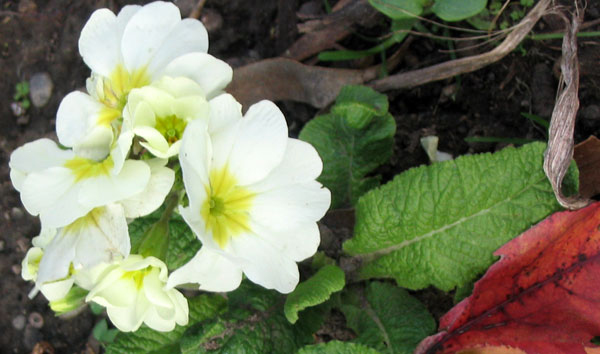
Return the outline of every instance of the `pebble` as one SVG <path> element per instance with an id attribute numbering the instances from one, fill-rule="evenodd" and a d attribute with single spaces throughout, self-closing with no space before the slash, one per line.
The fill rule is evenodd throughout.
<path id="1" fill-rule="evenodd" d="M 21 273 L 21 269 L 22 269 L 20 264 L 15 264 L 11 266 L 11 268 L 12 272 L 16 275 L 20 275 Z"/>
<path id="2" fill-rule="evenodd" d="M 43 327 L 44 322 L 43 318 L 41 314 L 37 312 L 32 312 L 28 317 L 28 323 L 35 328 L 39 328 L 38 329 Z"/>
<path id="3" fill-rule="evenodd" d="M 49 74 L 45 72 L 37 73 L 32 76 L 29 81 L 30 87 L 30 95 L 32 104 L 36 107 L 40 108 L 47 104 L 52 94 L 53 87 L 53 83 Z"/>
<path id="4" fill-rule="evenodd" d="M 26 319 L 24 315 L 19 315 L 12 319 L 12 324 L 15 329 L 20 330 L 18 331 L 25 329 Z"/>
<path id="5" fill-rule="evenodd" d="M 11 210 L 11 214 L 12 218 L 16 219 L 20 219 L 22 218 L 24 214 L 23 210 L 17 207 L 13 207 Z"/>

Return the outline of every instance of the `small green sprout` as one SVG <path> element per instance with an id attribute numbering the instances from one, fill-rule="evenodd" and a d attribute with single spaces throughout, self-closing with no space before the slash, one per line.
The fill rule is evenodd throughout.
<path id="1" fill-rule="evenodd" d="M 22 110 L 26 110 L 30 107 L 31 103 L 28 96 L 29 96 L 30 90 L 29 83 L 26 81 L 21 81 L 15 85 L 15 93 L 13 97 L 14 101 L 20 104 L 20 106 L 24 109 Z"/>

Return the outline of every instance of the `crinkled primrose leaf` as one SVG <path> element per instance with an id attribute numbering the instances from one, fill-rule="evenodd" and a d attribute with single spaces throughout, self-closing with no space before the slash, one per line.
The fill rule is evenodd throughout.
<path id="1" fill-rule="evenodd" d="M 416 168 L 406 171 L 387 184 L 363 196 L 357 204 L 355 234 L 353 238 L 343 244 L 347 253 L 359 257 L 363 262 L 360 271 L 361 278 L 394 278 L 399 285 L 411 289 L 420 289 L 433 285 L 446 291 L 469 282 L 486 269 L 494 260 L 493 251 L 551 213 L 560 209 L 542 167 L 545 144 L 535 143 L 518 148 L 508 148 L 496 153 L 461 157 L 454 160 Z M 576 191 L 577 181 L 577 172 L 574 164 L 565 181 L 566 193 Z"/>
<path id="2" fill-rule="evenodd" d="M 298 352 L 298 354 L 336 354 L 340 353 L 349 354 L 376 354 L 381 353 L 376 350 L 359 344 L 348 342 L 343 342 L 334 340 L 326 343 L 320 343 L 315 345 L 311 345 L 301 348 Z"/>
<path id="3" fill-rule="evenodd" d="M 319 116 L 307 123 L 301 132 L 299 138 L 312 144 L 317 150 L 323 161 L 324 169 L 318 180 L 332 192 L 332 209 L 355 204 L 360 196 L 369 190 L 379 185 L 379 177 L 365 177 L 371 172 L 390 158 L 393 145 L 393 138 L 396 128 L 394 118 L 387 112 L 388 106 L 387 97 L 369 88 L 360 86 L 346 86 L 342 90 L 330 114 Z"/>
<path id="4" fill-rule="evenodd" d="M 230 300 L 228 312 L 192 326 L 185 334 L 181 345 L 182 353 L 280 353 L 294 353 L 301 347 L 314 341 L 311 334 L 298 325 L 291 325 L 282 314 L 281 297 L 278 293 L 260 288 L 245 281 L 236 291 L 228 294 Z"/>
<path id="5" fill-rule="evenodd" d="M 334 265 L 327 265 L 322 268 L 313 276 L 304 282 L 299 284 L 293 292 L 288 295 L 284 307 L 284 313 L 289 322 L 294 323 L 298 320 L 298 313 L 306 308 L 318 305 L 328 300 L 332 294 L 342 290 L 345 284 L 345 274 L 340 268 Z"/>
<path id="6" fill-rule="evenodd" d="M 412 353 L 420 341 L 435 331 L 436 327 L 435 321 L 424 305 L 405 290 L 387 283 L 374 282 L 368 285 L 364 299 L 356 292 L 347 292 L 341 309 L 345 316 L 347 325 L 359 336 L 353 341 L 375 349 L 383 353 L 397 354 L 404 353 Z"/>
<path id="7" fill-rule="evenodd" d="M 218 295 L 200 295 L 189 300 L 189 324 L 186 326 L 177 326 L 172 332 L 162 332 L 156 331 L 144 326 L 134 332 L 127 333 L 121 332 L 117 335 L 113 343 L 107 346 L 106 351 L 107 354 L 125 353 L 134 354 L 157 353 L 180 353 L 180 342 L 184 332 L 195 323 L 213 318 L 226 309 L 227 305 L 227 301 L 222 297 Z"/>
<path id="8" fill-rule="evenodd" d="M 173 215 L 168 223 L 169 233 L 169 240 L 165 262 L 169 270 L 177 269 L 189 261 L 196 253 L 200 249 L 201 245 L 199 241 L 179 215 Z M 139 246 L 143 235 L 160 219 L 163 209 L 162 208 L 146 217 L 135 219 L 129 226 L 129 232 L 131 240 L 132 250 L 137 250 Z"/>

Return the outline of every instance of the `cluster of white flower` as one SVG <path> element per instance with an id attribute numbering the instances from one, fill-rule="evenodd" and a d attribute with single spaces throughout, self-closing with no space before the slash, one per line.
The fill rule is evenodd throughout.
<path id="1" fill-rule="evenodd" d="M 142 6 L 126 6 L 117 15 L 106 9 L 96 10 L 83 28 L 79 41 L 79 51 L 92 73 L 86 83 L 87 93 L 75 91 L 63 98 L 57 113 L 56 130 L 60 145 L 46 138 L 26 144 L 14 151 L 10 159 L 11 179 L 27 211 L 40 217 L 42 230 L 23 262 L 23 278 L 35 282 L 34 292 L 41 291 L 52 304 L 63 304 L 73 290 L 84 291 L 86 301 L 104 306 L 111 321 L 122 331 L 134 331 L 143 323 L 156 330 L 168 331 L 189 321 L 187 299 L 173 287 L 194 282 L 202 290 L 223 292 L 238 288 L 244 274 L 253 282 L 284 293 L 292 292 L 299 280 L 297 262 L 315 254 L 320 239 L 317 223 L 330 206 L 330 193 L 315 180 L 322 171 L 322 163 L 315 149 L 305 142 L 289 138 L 285 117 L 272 102 L 263 101 L 250 107 L 243 117 L 240 103 L 223 91 L 232 78 L 232 70 L 226 63 L 207 54 L 208 38 L 204 26 L 198 20 L 182 19 L 176 6 L 162 1 Z M 170 274 L 159 252 L 132 255 L 128 223 L 135 218 L 150 214 L 161 206 L 169 194 L 182 195 L 187 194 L 187 206 L 180 205 L 178 211 L 202 243 L 202 248 L 188 263 Z M 178 191 L 173 166 L 181 166 L 185 191 Z"/>

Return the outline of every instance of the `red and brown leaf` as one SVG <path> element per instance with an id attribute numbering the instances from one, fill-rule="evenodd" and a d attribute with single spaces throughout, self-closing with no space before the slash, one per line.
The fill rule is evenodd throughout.
<path id="1" fill-rule="evenodd" d="M 472 295 L 455 306 L 440 321 L 440 333 L 425 339 L 417 348 L 416 353 L 486 352 L 477 349 L 501 346 L 522 350 L 527 353 L 591 353 L 600 350 L 590 341 L 600 333 L 600 203 L 596 203 L 583 209 L 556 213 L 494 252 L 502 258 L 489 268 L 483 278 L 476 283 Z"/>

